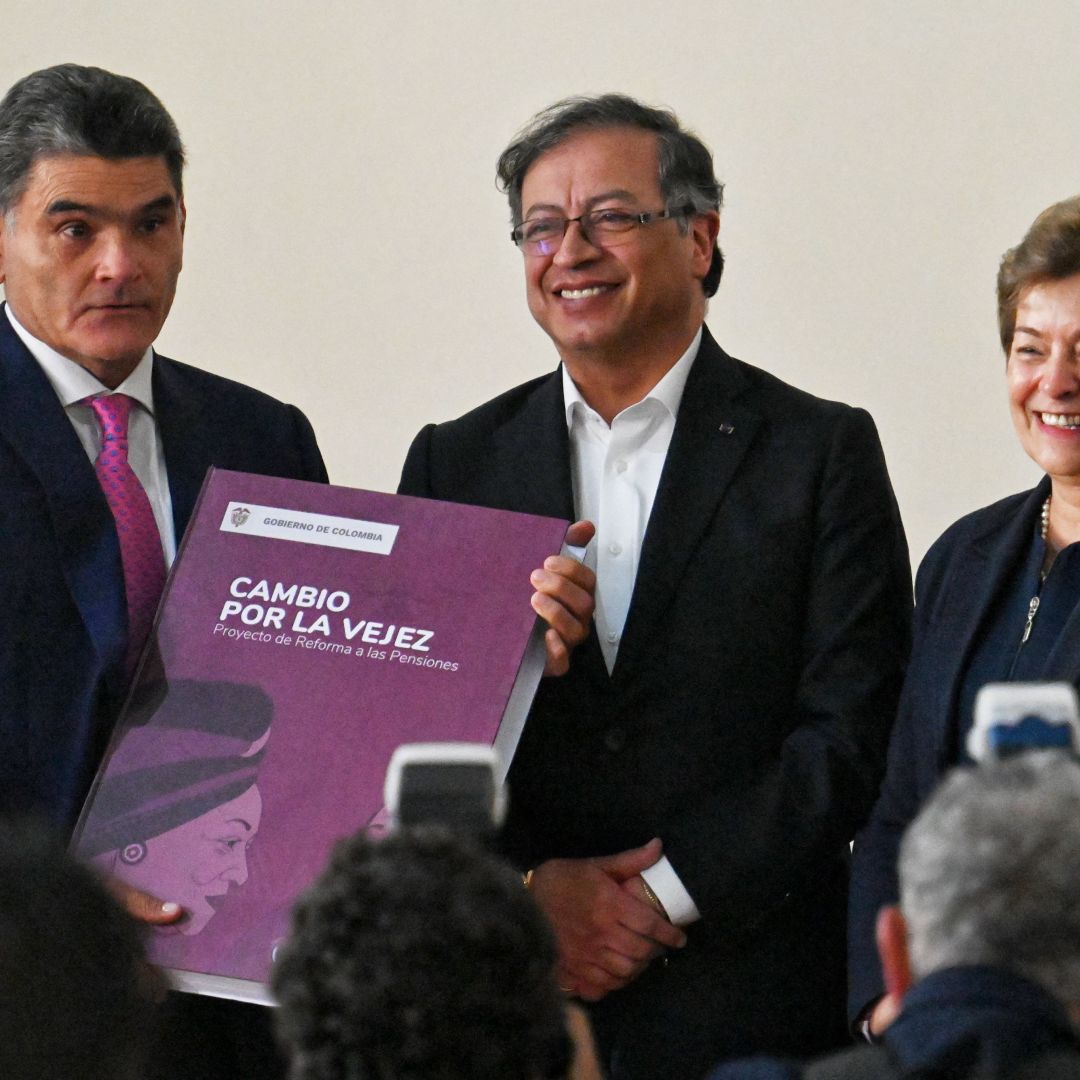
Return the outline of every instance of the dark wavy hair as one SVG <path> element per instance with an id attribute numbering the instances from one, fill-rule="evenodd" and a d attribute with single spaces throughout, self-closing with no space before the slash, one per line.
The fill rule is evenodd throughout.
<path id="1" fill-rule="evenodd" d="M 57 840 L 30 822 L 0 821 L 0 1075 L 6 1080 L 132 1080 L 140 1075 L 154 1018 L 153 996 L 160 988 L 144 958 L 138 928 L 89 869 L 73 861 Z"/>
<path id="2" fill-rule="evenodd" d="M 182 174 L 186 155 L 175 123 L 158 98 L 139 81 L 100 69 L 68 63 L 36 71 L 15 83 L 0 102 L 0 214 L 6 213 L 21 198 L 31 169 L 39 156 L 69 154 L 119 160 L 141 157 L 163 157 L 178 198 L 182 195 Z"/>
<path id="3" fill-rule="evenodd" d="M 577 96 L 564 99 L 537 114 L 501 154 L 496 168 L 499 187 L 507 193 L 514 225 L 520 224 L 522 209 L 522 187 L 526 173 L 539 157 L 582 129 L 638 128 L 656 133 L 659 167 L 659 185 L 667 210 L 677 210 L 690 206 L 697 213 L 721 209 L 724 185 L 716 178 L 711 153 L 697 136 L 683 128 L 673 111 L 646 105 L 626 95 L 610 93 L 594 97 Z M 723 272 L 724 258 L 718 243 L 714 248 L 710 268 L 701 285 L 706 296 L 711 298 L 716 292 Z M 679 227 L 685 232 L 688 227 L 685 219 L 679 218 Z"/>
<path id="4" fill-rule="evenodd" d="M 563 1001 L 555 981 L 556 951 L 552 932 L 517 874 L 472 843 L 438 826 L 402 830 L 378 842 L 359 834 L 339 844 L 326 871 L 295 908 L 292 935 L 280 954 L 271 977 L 280 1008 L 276 1019 L 281 1042 L 292 1055 L 294 1080 L 529 1080 L 564 1077 L 572 1059 Z"/>

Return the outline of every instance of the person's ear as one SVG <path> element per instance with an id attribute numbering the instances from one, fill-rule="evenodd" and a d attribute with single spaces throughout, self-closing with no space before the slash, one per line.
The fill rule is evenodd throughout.
<path id="1" fill-rule="evenodd" d="M 694 214 L 690 219 L 690 232 L 693 238 L 695 276 L 702 280 L 709 273 L 720 227 L 720 216 L 718 211 L 711 210 Z"/>
<path id="2" fill-rule="evenodd" d="M 913 983 L 906 921 L 898 906 L 891 905 L 883 908 L 879 913 L 876 924 L 876 942 L 883 969 L 886 990 L 899 1006 Z"/>

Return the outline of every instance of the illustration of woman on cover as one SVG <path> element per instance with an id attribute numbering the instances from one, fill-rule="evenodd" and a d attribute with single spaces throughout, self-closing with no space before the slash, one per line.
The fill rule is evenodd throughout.
<path id="1" fill-rule="evenodd" d="M 247 852 L 260 826 L 263 805 L 256 778 L 270 732 L 273 705 L 261 688 L 242 684 L 175 679 L 140 691 L 121 739 L 112 752 L 78 843 L 78 853 L 105 871 L 152 895 L 164 896 L 181 904 L 185 914 L 175 925 L 157 928 L 158 932 L 198 935 L 215 914 L 221 897 L 248 880 Z"/>

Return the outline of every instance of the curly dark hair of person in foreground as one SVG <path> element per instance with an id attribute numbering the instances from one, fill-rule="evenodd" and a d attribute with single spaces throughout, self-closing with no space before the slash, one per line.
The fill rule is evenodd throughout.
<path id="1" fill-rule="evenodd" d="M 404 829 L 377 842 L 359 834 L 339 843 L 327 869 L 297 905 L 291 938 L 280 954 L 272 976 L 279 1035 L 291 1056 L 293 1080 L 546 1080 L 565 1076 L 572 1060 L 563 999 L 554 979 L 556 952 L 552 932 L 516 873 L 470 842 L 439 827 Z"/>
<path id="2" fill-rule="evenodd" d="M 92 870 L 77 863 L 52 836 L 29 822 L 4 820 L 0 822 L 0 1075 L 5 1080 L 132 1080 L 141 1075 L 157 998 L 165 990 L 145 961 L 137 924 L 106 891 Z"/>

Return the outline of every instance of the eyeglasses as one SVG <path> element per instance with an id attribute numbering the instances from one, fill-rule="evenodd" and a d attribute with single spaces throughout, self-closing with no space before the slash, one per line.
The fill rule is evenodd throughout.
<path id="1" fill-rule="evenodd" d="M 638 213 L 616 208 L 595 209 L 573 218 L 556 215 L 544 215 L 527 219 L 512 230 L 511 239 L 525 254 L 545 256 L 552 254 L 559 247 L 570 224 L 578 223 L 583 237 L 588 243 L 601 247 L 613 246 L 629 239 L 626 235 L 637 228 L 660 220 L 684 217 L 694 213 L 693 206 L 687 205 L 680 208 Z"/>

